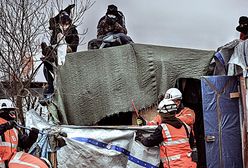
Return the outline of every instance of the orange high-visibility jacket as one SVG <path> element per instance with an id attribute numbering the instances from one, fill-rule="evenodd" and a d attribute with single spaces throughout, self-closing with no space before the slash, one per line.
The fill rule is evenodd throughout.
<path id="1" fill-rule="evenodd" d="M 192 130 L 193 127 L 194 122 L 195 124 L 195 114 L 193 110 L 189 108 L 185 107 L 177 114 L 176 113 L 176 117 L 180 119 L 181 121 L 185 123 L 191 127 Z M 147 125 L 158 125 L 162 123 L 161 118 L 161 116 L 160 115 L 156 115 L 153 119 L 152 121 L 147 122 Z"/>
<path id="2" fill-rule="evenodd" d="M 10 159 L 13 153 L 17 151 L 18 141 L 18 133 L 17 129 L 14 128 L 6 131 L 5 130 L 3 137 L 0 137 L 0 163 L 4 162 L 5 161 Z M 0 124 L 3 124 L 7 122 L 8 121 L 0 117 Z"/>
<path id="3" fill-rule="evenodd" d="M 49 168 L 45 162 L 40 159 L 39 158 L 27 153 L 23 152 L 16 152 L 11 159 L 8 165 L 9 168 Z"/>
<path id="4" fill-rule="evenodd" d="M 160 156 L 162 163 L 163 161 L 164 168 L 196 168 L 196 163 L 192 161 L 191 154 L 191 149 L 189 144 L 189 140 L 184 126 L 180 127 L 179 129 L 172 126 L 171 125 L 162 123 L 161 125 L 163 129 L 162 132 L 164 141 L 160 144 Z"/>

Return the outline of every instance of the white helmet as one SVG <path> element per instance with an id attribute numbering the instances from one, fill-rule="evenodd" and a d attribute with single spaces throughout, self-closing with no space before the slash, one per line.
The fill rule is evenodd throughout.
<path id="1" fill-rule="evenodd" d="M 180 99 L 181 101 L 182 97 L 182 94 L 180 90 L 176 88 L 171 88 L 166 91 L 164 99 L 168 99 L 173 100 Z"/>
<path id="2" fill-rule="evenodd" d="M 157 110 L 157 112 L 167 113 L 175 111 L 177 111 L 177 105 L 171 100 L 167 99 L 163 99 L 159 104 Z"/>
<path id="3" fill-rule="evenodd" d="M 9 99 L 0 99 L 0 110 L 7 109 L 16 109 L 16 108 L 13 102 Z"/>

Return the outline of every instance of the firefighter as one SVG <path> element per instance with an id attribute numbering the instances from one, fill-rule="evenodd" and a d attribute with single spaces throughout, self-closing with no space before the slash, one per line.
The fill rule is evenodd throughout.
<path id="1" fill-rule="evenodd" d="M 16 167 L 21 168 L 26 165 L 30 165 L 34 167 L 40 166 L 42 168 L 47 168 L 46 163 L 41 160 L 40 159 L 29 154 L 24 152 L 18 152 L 17 149 L 19 147 L 24 150 L 28 150 L 36 141 L 38 137 L 39 130 L 35 128 L 31 128 L 29 135 L 25 134 L 23 134 L 16 128 L 15 128 L 17 125 L 15 121 L 15 113 L 16 107 L 15 107 L 13 102 L 9 99 L 0 99 L 0 134 L 1 138 L 0 145 L 0 167 L 3 168 L 8 168 L 6 167 L 12 168 Z"/>
<path id="2" fill-rule="evenodd" d="M 149 137 L 144 137 L 141 132 L 137 132 L 135 139 L 141 142 L 145 146 L 149 147 L 156 146 L 160 146 L 160 158 L 163 164 L 163 168 L 196 168 L 196 163 L 192 161 L 191 156 L 192 151 L 190 147 L 188 136 L 188 132 L 190 132 L 190 127 L 185 124 L 179 119 L 175 115 L 177 111 L 177 105 L 171 100 L 165 99 L 160 102 L 158 108 L 158 112 L 160 116 L 161 122 L 155 130 Z"/>
<path id="3" fill-rule="evenodd" d="M 195 122 L 195 114 L 193 110 L 187 107 L 184 107 L 181 101 L 182 99 L 182 94 L 179 89 L 175 88 L 171 88 L 166 91 L 164 99 L 168 99 L 173 101 L 177 106 L 177 110 L 176 117 L 177 117 L 182 121 L 191 127 L 191 129 L 193 129 L 193 125 Z M 158 115 L 151 121 L 147 121 L 141 117 L 141 116 L 137 118 L 137 124 L 140 125 L 157 125 L 161 124 L 161 117 L 162 116 Z"/>

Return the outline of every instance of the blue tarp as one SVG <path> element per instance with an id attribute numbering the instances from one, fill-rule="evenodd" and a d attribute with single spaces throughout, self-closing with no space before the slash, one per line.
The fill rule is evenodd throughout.
<path id="1" fill-rule="evenodd" d="M 209 76 L 207 77 L 202 77 L 201 81 L 202 89 L 202 98 L 204 122 L 205 138 L 209 137 L 212 138 L 212 141 L 206 141 L 206 152 L 207 168 L 242 168 L 241 138 L 240 124 L 239 113 L 239 103 L 238 98 L 231 99 L 229 93 L 238 92 L 238 81 L 237 77 L 219 76 Z"/>

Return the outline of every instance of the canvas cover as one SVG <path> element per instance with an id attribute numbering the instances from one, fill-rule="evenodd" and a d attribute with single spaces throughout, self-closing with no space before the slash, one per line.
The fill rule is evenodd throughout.
<path id="1" fill-rule="evenodd" d="M 42 133 L 39 137 L 35 145 L 34 144 L 29 152 L 34 153 L 38 149 L 41 157 L 48 158 L 48 152 L 54 151 L 55 148 L 57 153 L 58 168 L 130 168 L 140 168 L 144 167 L 151 168 L 158 168 L 160 162 L 159 151 L 159 147 L 145 147 L 139 141 L 135 141 L 136 131 L 141 130 L 149 135 L 149 133 L 153 132 L 156 127 L 147 126 L 139 127 L 114 126 L 110 127 L 77 126 L 65 125 L 60 126 L 50 124 L 47 122 L 33 110 L 31 110 L 26 113 L 26 126 L 30 128 L 35 127 L 40 129 Z M 66 145 L 60 148 L 55 147 L 52 147 L 53 142 L 50 141 L 53 135 L 59 132 L 66 133 L 67 137 L 64 137 Z"/>
<path id="2" fill-rule="evenodd" d="M 175 86 L 175 81 L 179 78 L 199 78 L 206 73 L 206 71 L 214 53 L 214 51 L 199 50 L 193 49 L 158 46 L 139 44 L 130 44 L 121 46 L 103 49 L 86 51 L 68 54 L 64 65 L 58 67 L 56 100 L 55 102 L 60 111 L 60 119 L 63 124 L 86 125 L 90 125 L 95 123 L 101 119 L 114 113 L 132 111 L 131 101 L 134 100 L 135 105 L 140 109 L 150 106 L 157 101 L 158 97 L 163 94 L 169 88 Z"/>
<path id="3" fill-rule="evenodd" d="M 239 98 L 230 98 L 230 93 L 238 92 L 238 80 L 236 76 L 231 77 L 229 76 L 206 76 L 201 79 L 202 92 L 203 116 L 204 120 L 205 140 L 207 167 L 210 168 L 242 168 L 242 161 L 241 138 L 240 123 L 239 102 Z"/>

